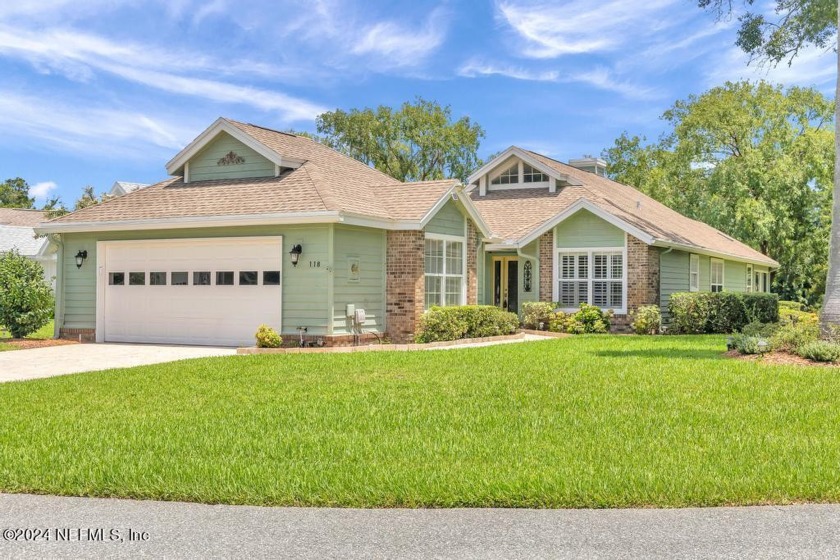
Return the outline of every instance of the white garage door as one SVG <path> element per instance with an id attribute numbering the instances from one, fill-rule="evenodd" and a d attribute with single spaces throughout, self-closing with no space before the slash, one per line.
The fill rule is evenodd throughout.
<path id="1" fill-rule="evenodd" d="M 254 334 L 260 324 L 267 324 L 279 330 L 281 325 L 281 289 L 282 239 L 278 237 L 239 238 L 104 242 L 98 243 L 98 294 L 97 339 L 105 341 L 238 346 L 254 344 Z"/>

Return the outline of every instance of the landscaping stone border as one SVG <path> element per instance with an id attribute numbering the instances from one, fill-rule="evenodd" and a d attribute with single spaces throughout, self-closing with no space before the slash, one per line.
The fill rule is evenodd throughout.
<path id="1" fill-rule="evenodd" d="M 265 354 L 302 354 L 364 352 L 373 351 L 419 351 L 437 348 L 441 348 L 480 343 L 498 342 L 524 339 L 527 333 L 553 336 L 561 333 L 544 333 L 540 331 L 521 331 L 515 334 L 490 337 L 464 339 L 427 343 L 366 345 L 362 346 L 309 348 L 265 348 L 249 347 L 237 348 L 237 354 L 242 355 Z"/>

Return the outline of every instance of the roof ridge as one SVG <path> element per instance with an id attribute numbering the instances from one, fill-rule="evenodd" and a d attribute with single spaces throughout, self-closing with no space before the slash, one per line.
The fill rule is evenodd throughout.
<path id="1" fill-rule="evenodd" d="M 257 128 L 264 130 L 297 138 L 309 138 L 296 134 L 290 132 L 282 131 L 264 126 L 252 123 L 240 121 L 223 117 L 227 121 Z"/>
<path id="2" fill-rule="evenodd" d="M 325 199 L 325 197 L 320 188 L 317 182 L 310 172 L 310 169 L 320 175 L 320 170 L 317 165 L 311 161 L 306 161 L 299 169 L 304 171 L 309 179 L 315 192 L 318 196 L 324 206 L 328 210 L 340 210 L 335 203 L 334 197 L 330 192 Z"/>

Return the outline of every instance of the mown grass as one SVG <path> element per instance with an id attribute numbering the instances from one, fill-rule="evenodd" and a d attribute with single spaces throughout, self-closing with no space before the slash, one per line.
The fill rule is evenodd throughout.
<path id="1" fill-rule="evenodd" d="M 595 336 L 436 352 L 258 356 L 214 358 L 0 385 L 0 491 L 274 505 L 453 507 L 457 506 L 578 507 L 672 506 L 840 501 L 840 379 L 834 369 L 771 366 L 723 358 L 723 337 L 641 337 Z"/>

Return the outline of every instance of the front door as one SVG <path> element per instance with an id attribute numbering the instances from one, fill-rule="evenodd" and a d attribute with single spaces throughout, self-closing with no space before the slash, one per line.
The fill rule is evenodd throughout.
<path id="1" fill-rule="evenodd" d="M 493 257 L 493 304 L 509 312 L 518 313 L 518 257 Z"/>

